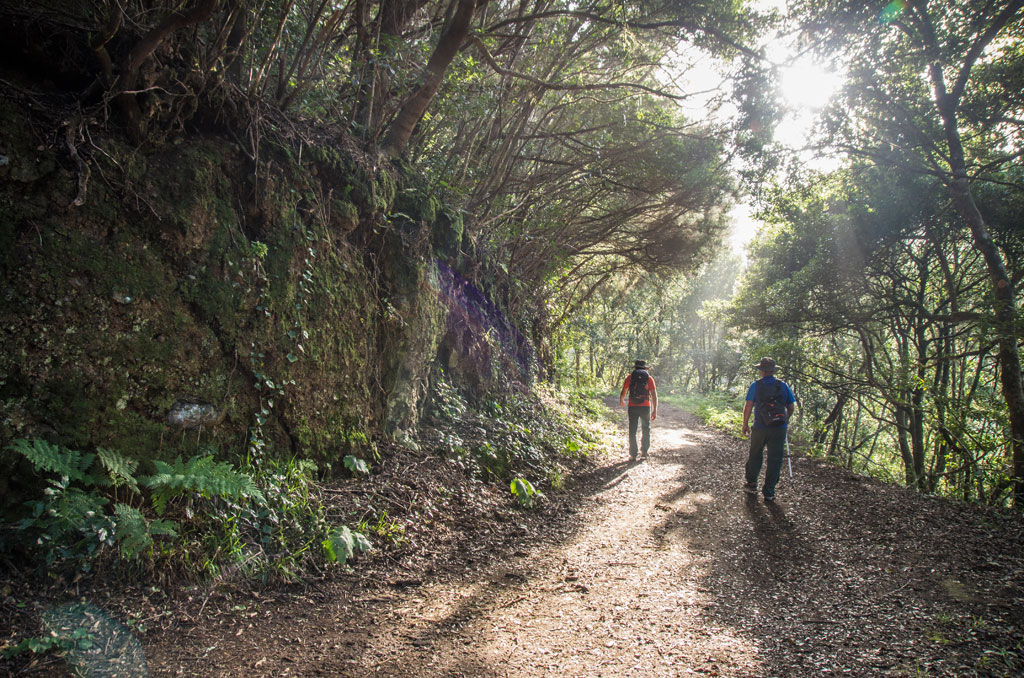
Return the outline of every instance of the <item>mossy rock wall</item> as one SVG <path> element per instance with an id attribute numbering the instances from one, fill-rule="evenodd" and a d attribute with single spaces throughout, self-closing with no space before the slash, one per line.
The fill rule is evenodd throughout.
<path id="1" fill-rule="evenodd" d="M 433 373 L 440 367 L 455 386 L 479 393 L 511 381 L 529 380 L 530 366 L 519 337 L 482 290 L 461 275 L 469 248 L 461 221 L 424 189 L 409 190 L 397 169 L 362 169 L 335 150 L 302 153 L 265 143 L 258 164 L 228 139 L 191 136 L 148 150 L 132 148 L 115 139 L 97 139 L 86 165 L 76 164 L 64 145 L 39 142 L 40 123 L 12 104 L 0 102 L 0 159 L 0 446 L 14 438 L 39 436 L 75 449 L 110 448 L 142 460 L 188 456 L 212 445 L 226 458 L 243 456 L 254 438 L 273 453 L 333 462 L 346 453 L 368 457 L 370 441 L 380 433 L 410 440 L 428 404 Z M 17 461 L 1 452 L 7 470 Z"/>
<path id="2" fill-rule="evenodd" d="M 372 328 L 379 323 L 370 277 L 361 258 L 335 229 L 351 228 L 355 210 L 343 210 L 344 225 L 322 217 L 310 177 L 279 157 L 260 165 L 265 181 L 234 145 L 215 139 L 192 139 L 144 154 L 109 142 L 95 157 L 83 205 L 72 205 L 79 192 L 79 176 L 60 148 L 41 150 L 24 114 L 8 105 L 0 113 L 10 123 L 0 130 L 0 279 L 3 290 L 0 317 L 0 444 L 21 436 L 42 436 L 77 450 L 105 446 L 142 459 L 189 455 L 210 444 L 227 454 L 243 454 L 257 415 L 265 413 L 264 438 L 276 450 L 327 460 L 355 450 L 378 425 L 384 405 L 366 367 L 379 364 Z"/>

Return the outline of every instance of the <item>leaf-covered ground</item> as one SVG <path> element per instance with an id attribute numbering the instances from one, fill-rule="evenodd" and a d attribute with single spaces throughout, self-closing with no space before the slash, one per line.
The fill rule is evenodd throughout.
<path id="1" fill-rule="evenodd" d="M 1024 517 L 933 499 L 870 481 L 800 457 L 793 458 L 793 485 L 785 477 L 776 503 L 768 506 L 741 490 L 745 443 L 704 427 L 680 411 L 663 406 L 649 459 L 629 464 L 623 451 L 591 460 L 573 473 L 565 491 L 550 496 L 533 512 L 511 509 L 507 493 L 465 481 L 428 457 L 422 458 L 417 482 L 401 484 L 403 494 L 381 495 L 379 500 L 393 502 L 395 515 L 427 501 L 434 516 L 406 545 L 361 562 L 355 571 L 310 584 L 257 591 L 196 588 L 171 598 L 153 589 L 89 593 L 90 599 L 52 612 L 86 620 L 111 648 L 121 648 L 117 661 L 94 662 L 93 675 L 206 676 L 831 676 L 1014 676 L 1024 674 Z M 26 675 L 67 675 L 65 664 L 44 658 L 18 668 Z M 145 633 L 124 634 L 125 626 L 146 624 Z M 18 593 L 5 591 L 5 618 Z"/>

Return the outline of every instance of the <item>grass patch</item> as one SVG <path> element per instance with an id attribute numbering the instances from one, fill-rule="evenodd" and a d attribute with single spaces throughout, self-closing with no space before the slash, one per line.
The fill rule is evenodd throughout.
<path id="1" fill-rule="evenodd" d="M 745 400 L 740 396 L 724 392 L 713 392 L 711 393 L 697 393 L 671 394 L 660 397 L 660 401 L 679 407 L 698 416 L 705 424 L 738 436 L 742 427 L 742 414 Z"/>

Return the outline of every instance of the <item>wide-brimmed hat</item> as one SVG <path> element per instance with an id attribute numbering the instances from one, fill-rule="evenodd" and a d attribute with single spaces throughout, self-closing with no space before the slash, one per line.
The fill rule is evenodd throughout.
<path id="1" fill-rule="evenodd" d="M 758 364 L 754 365 L 754 368 L 765 372 L 774 373 L 778 369 L 776 364 L 774 360 L 768 357 L 763 357 Z"/>
<path id="2" fill-rule="evenodd" d="M 634 369 L 645 369 L 647 366 L 646 360 L 638 359 L 634 361 Z"/>

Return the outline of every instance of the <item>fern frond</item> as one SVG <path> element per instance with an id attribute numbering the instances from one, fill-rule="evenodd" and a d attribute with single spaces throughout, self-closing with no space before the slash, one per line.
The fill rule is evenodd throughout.
<path id="1" fill-rule="evenodd" d="M 118 452 L 101 447 L 97 449 L 97 455 L 103 467 L 109 476 L 114 487 L 126 486 L 135 493 L 139 492 L 138 483 L 134 476 L 139 464 L 138 460 L 132 459 L 118 453 Z"/>
<path id="2" fill-rule="evenodd" d="M 179 526 L 175 521 L 171 521 L 159 519 L 156 519 L 149 522 L 149 531 L 151 535 L 157 535 L 173 537 L 177 537 Z"/>
<path id="3" fill-rule="evenodd" d="M 183 464 L 179 456 L 172 465 L 156 461 L 157 474 L 141 479 L 144 484 L 154 490 L 153 501 L 158 513 L 163 513 L 169 500 L 193 491 L 205 497 L 219 497 L 229 499 L 251 498 L 263 505 L 267 502 L 251 476 L 237 471 L 229 462 L 216 462 L 212 455 L 202 456 L 197 455 Z"/>
<path id="4" fill-rule="evenodd" d="M 54 445 L 41 438 L 35 438 L 30 442 L 25 439 L 16 439 L 7 447 L 26 457 L 38 471 L 50 472 L 74 481 L 89 483 L 93 478 L 87 473 L 96 456 Z"/>
<path id="5" fill-rule="evenodd" d="M 138 509 L 126 504 L 120 503 L 114 506 L 114 513 L 116 518 L 115 539 L 119 543 L 122 557 L 132 560 L 137 558 L 153 545 L 153 535 L 177 536 L 177 524 L 172 521 L 157 520 L 148 521 Z"/>
<path id="6" fill-rule="evenodd" d="M 119 544 L 122 557 L 131 560 L 135 559 L 149 548 L 152 544 L 152 539 L 149 533 L 146 519 L 139 510 L 127 504 L 119 503 L 113 508 L 116 518 L 115 539 Z"/>

